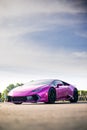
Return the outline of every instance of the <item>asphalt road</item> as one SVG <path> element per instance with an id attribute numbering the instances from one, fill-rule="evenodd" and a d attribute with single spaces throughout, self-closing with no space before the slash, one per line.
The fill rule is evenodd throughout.
<path id="1" fill-rule="evenodd" d="M 28 104 L 16 105 L 9 103 L 0 103 L 0 130 L 87 130 L 87 103 L 85 102 L 81 102 L 76 104 L 64 103 L 59 103 L 48 105 L 50 104 Z"/>

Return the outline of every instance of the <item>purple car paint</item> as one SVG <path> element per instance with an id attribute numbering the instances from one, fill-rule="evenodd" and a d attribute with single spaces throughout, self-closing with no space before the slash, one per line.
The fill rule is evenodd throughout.
<path id="1" fill-rule="evenodd" d="M 8 94 L 8 102 L 12 102 L 16 104 L 20 104 L 24 102 L 29 102 L 33 103 L 38 102 L 50 103 L 51 104 L 55 102 L 55 101 L 62 100 L 68 100 L 72 103 L 73 102 L 77 102 L 78 100 L 78 92 L 77 88 L 72 85 L 70 85 L 70 84 L 60 80 L 54 79 L 44 79 L 46 80 L 42 80 L 32 81 L 28 83 L 21 86 L 15 88 L 11 90 Z"/>

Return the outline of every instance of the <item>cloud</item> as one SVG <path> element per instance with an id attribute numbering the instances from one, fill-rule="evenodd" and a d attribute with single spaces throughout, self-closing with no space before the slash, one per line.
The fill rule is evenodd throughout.
<path id="1" fill-rule="evenodd" d="M 42 74 L 51 74 L 52 76 L 52 73 L 57 75 L 66 74 L 67 72 L 67 75 L 78 75 L 79 73 L 79 77 L 81 75 L 85 75 L 87 64 L 86 56 L 87 54 L 85 53 L 81 53 L 81 54 L 77 52 L 73 52 L 73 56 L 71 52 L 67 52 L 67 50 L 63 50 L 57 49 L 56 51 L 52 51 L 42 46 L 39 46 L 39 44 L 35 44 L 35 43 L 31 41 L 29 44 L 19 43 L 17 46 L 17 43 L 11 44 L 6 45 L 8 46 L 3 45 L 1 49 L 3 50 L 1 51 L 0 52 L 0 71 L 12 71 L 17 73 L 36 74 L 37 72 L 37 75 Z M 83 61 L 82 56 L 82 55 L 86 57 L 85 58 Z M 79 56 L 81 58 L 78 60 Z"/>
<path id="2" fill-rule="evenodd" d="M 77 58 L 84 59 L 82 58 L 86 59 L 87 57 L 87 52 L 74 52 L 73 55 Z"/>
<path id="3" fill-rule="evenodd" d="M 87 31 L 79 31 L 81 32 L 76 32 L 76 35 L 81 36 L 79 37 L 87 38 Z"/>
<path id="4" fill-rule="evenodd" d="M 0 16 L 4 17 L 3 16 L 7 18 L 10 16 L 10 17 L 19 16 L 29 15 L 34 14 L 34 15 L 42 13 L 42 14 L 44 13 L 48 14 L 55 13 L 72 13 L 70 14 L 80 13 L 84 11 L 80 8 L 81 9 L 77 8 L 74 8 L 74 5 L 72 8 L 72 4 L 76 2 L 68 2 L 63 0 L 61 3 L 61 1 L 53 0 L 55 1 L 49 0 L 43 0 L 45 1 L 41 0 L 16 0 L 15 1 L 9 0 L 1 0 L 0 3 L 0 9 L 1 7 Z"/>
<path id="5" fill-rule="evenodd" d="M 38 1 L 34 0 L 14 0 L 16 1 L 8 0 L 1 0 L 0 3 L 0 22 L 2 25 L 3 21 L 5 25 L 7 21 L 9 24 L 11 21 L 11 20 L 15 21 L 15 20 L 20 23 L 24 21 L 20 21 L 23 19 L 29 20 L 28 21 L 28 22 L 39 19 L 39 23 L 41 20 L 41 18 L 44 20 L 50 17 L 50 20 L 54 21 L 53 20 L 52 15 L 57 15 L 57 18 L 61 13 L 64 17 L 64 14 L 70 15 L 74 16 L 73 15 L 77 16 L 79 14 L 85 13 L 83 9 L 81 7 L 77 7 L 73 6 L 75 5 L 74 3 L 76 2 L 67 2 L 67 0 L 60 1 L 54 0 L 55 1 L 49 0 L 36 0 Z M 61 23 L 63 20 L 65 19 L 61 20 Z M 60 22 L 60 19 L 59 20 Z M 58 23 L 58 20 L 57 21 Z"/>
<path id="6" fill-rule="evenodd" d="M 18 39 L 20 36 L 31 33 L 35 33 L 39 32 L 46 31 L 53 29 L 58 28 L 61 26 L 62 28 L 65 26 L 73 28 L 77 28 L 76 26 L 81 24 L 83 23 L 83 19 L 82 21 L 79 16 L 77 17 L 78 13 L 84 13 L 84 11 L 81 7 L 79 8 L 75 8 L 73 2 L 72 3 L 67 1 L 67 0 L 60 1 L 54 0 L 55 1 L 49 0 L 44 0 L 46 1 L 40 0 L 36 0 L 38 1 L 32 0 L 14 0 L 16 1 L 8 0 L 1 0 L 0 3 L 0 38 L 3 44 L 4 40 L 5 41 L 4 39 L 8 40 L 8 41 L 12 39 L 13 38 Z"/>

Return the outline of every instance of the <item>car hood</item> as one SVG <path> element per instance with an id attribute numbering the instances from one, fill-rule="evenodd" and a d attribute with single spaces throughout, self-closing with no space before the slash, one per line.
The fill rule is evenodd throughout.
<path id="1" fill-rule="evenodd" d="M 26 96 L 31 94 L 35 92 L 31 92 L 34 90 L 38 88 L 43 88 L 47 86 L 48 85 L 39 86 L 37 85 L 33 86 L 35 85 L 31 86 L 33 85 L 29 86 L 23 85 L 24 86 L 20 86 L 13 89 L 8 93 L 8 96 Z"/>

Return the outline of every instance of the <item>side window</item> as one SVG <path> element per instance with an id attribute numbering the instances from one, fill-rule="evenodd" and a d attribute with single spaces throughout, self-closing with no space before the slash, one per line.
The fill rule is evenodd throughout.
<path id="1" fill-rule="evenodd" d="M 66 86 L 67 86 L 71 85 L 65 82 L 62 83 Z"/>
<path id="2" fill-rule="evenodd" d="M 62 84 L 63 85 L 62 81 L 56 80 L 54 81 L 53 81 L 51 85 L 55 87 L 57 87 L 58 84 Z"/>

